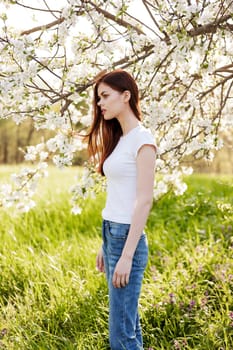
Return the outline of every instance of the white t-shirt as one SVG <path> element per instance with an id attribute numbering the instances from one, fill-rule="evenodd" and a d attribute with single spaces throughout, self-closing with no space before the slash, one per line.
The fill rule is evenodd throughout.
<path id="1" fill-rule="evenodd" d="M 103 164 L 103 168 L 107 181 L 107 196 L 105 208 L 103 209 L 102 214 L 103 219 L 120 223 L 130 224 L 134 208 L 134 205 L 136 197 L 136 159 L 139 149 L 146 144 L 155 145 L 154 138 L 150 130 L 139 124 L 138 126 L 132 129 L 125 135 L 121 137 L 118 143 L 113 151 Z"/>

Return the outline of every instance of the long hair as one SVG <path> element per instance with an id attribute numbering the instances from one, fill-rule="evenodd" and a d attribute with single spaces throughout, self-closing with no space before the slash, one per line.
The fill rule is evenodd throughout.
<path id="1" fill-rule="evenodd" d="M 117 119 L 105 120 L 101 113 L 101 108 L 97 104 L 99 99 L 98 94 L 98 87 L 100 83 L 105 83 L 113 89 L 122 93 L 126 90 L 130 91 L 131 95 L 129 102 L 130 107 L 137 119 L 141 121 L 141 113 L 139 103 L 139 94 L 137 84 L 131 75 L 125 71 L 120 69 L 118 69 L 100 76 L 97 80 L 94 87 L 93 106 L 93 121 L 87 136 L 88 140 L 88 148 L 89 154 L 93 157 L 94 161 L 98 166 L 98 171 L 104 176 L 103 168 L 103 164 L 105 160 L 112 152 L 116 146 L 122 134 L 122 129 Z"/>

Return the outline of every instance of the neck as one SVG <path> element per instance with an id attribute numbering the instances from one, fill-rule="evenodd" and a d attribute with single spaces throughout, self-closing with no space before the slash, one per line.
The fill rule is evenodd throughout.
<path id="1" fill-rule="evenodd" d="M 123 135 L 127 134 L 129 131 L 136 127 L 140 124 L 140 122 L 135 115 L 132 112 L 128 114 L 117 118 L 120 124 L 122 129 Z"/>

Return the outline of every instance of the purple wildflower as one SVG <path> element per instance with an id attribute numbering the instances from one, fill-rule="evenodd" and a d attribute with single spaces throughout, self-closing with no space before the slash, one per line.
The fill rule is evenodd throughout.
<path id="1" fill-rule="evenodd" d="M 169 300 L 171 304 L 175 304 L 176 300 L 174 293 L 170 293 L 169 295 L 170 299 L 171 300 Z"/>
<path id="2" fill-rule="evenodd" d="M 191 300 L 189 304 L 189 310 L 192 310 L 196 303 L 195 300 Z"/>

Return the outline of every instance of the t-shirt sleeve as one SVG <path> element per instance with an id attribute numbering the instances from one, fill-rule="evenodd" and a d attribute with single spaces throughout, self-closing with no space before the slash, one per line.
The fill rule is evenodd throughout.
<path id="1" fill-rule="evenodd" d="M 143 145 L 150 145 L 154 146 L 155 150 L 157 150 L 157 147 L 155 143 L 154 137 L 151 132 L 150 130 L 144 130 L 138 134 L 136 140 L 135 139 L 134 152 L 134 156 L 136 157 L 139 151 Z"/>

